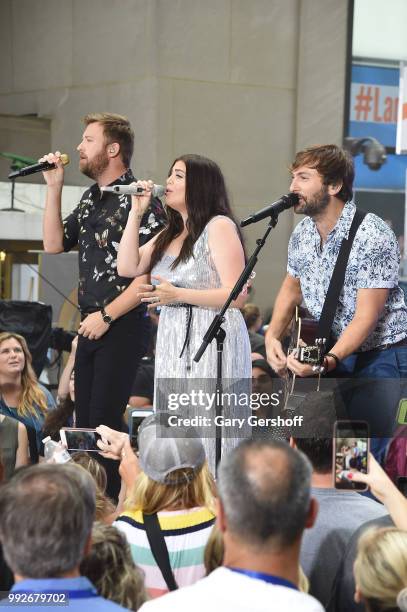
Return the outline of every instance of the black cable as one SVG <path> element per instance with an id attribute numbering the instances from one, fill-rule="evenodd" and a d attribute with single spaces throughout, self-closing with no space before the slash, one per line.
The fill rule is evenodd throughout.
<path id="1" fill-rule="evenodd" d="M 77 305 L 73 302 L 62 292 L 51 282 L 34 267 L 27 263 L 26 265 L 31 269 L 43 280 L 49 285 L 61 296 L 79 311 L 80 311 L 79 306 Z"/>

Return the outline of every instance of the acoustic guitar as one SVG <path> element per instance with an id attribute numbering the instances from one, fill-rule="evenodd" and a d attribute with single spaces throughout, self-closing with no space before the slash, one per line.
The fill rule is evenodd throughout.
<path id="1" fill-rule="evenodd" d="M 318 322 L 310 317 L 301 317 L 299 313 L 299 308 L 296 307 L 295 315 L 290 325 L 290 330 L 287 354 L 296 353 L 296 357 L 300 362 L 314 366 L 318 368 L 316 389 L 310 388 L 315 386 L 315 379 L 301 378 L 303 389 L 296 388 L 296 375 L 287 368 L 284 378 L 283 403 L 283 410 L 295 409 L 309 391 L 313 390 L 320 391 L 321 368 L 326 350 L 326 338 L 316 338 Z"/>

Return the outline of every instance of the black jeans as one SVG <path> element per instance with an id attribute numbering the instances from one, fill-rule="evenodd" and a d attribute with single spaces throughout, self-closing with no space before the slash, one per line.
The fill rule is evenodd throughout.
<path id="1" fill-rule="evenodd" d="M 132 310 L 115 321 L 107 332 L 99 340 L 91 340 L 79 335 L 75 364 L 75 399 L 76 427 L 94 428 L 103 424 L 119 431 L 123 431 L 123 416 L 130 394 L 139 362 L 148 349 L 151 327 L 151 321 L 143 311 Z M 116 461 L 106 460 L 95 453 L 95 457 L 104 465 L 108 473 L 108 493 L 115 498 L 120 485 L 117 469 Z"/>
<path id="2" fill-rule="evenodd" d="M 126 407 L 139 362 L 148 349 L 151 325 L 150 319 L 141 312 L 133 310 L 116 320 L 105 334 L 99 340 L 89 340 L 83 336 L 79 336 L 75 365 L 75 406 L 77 427 L 87 427 L 94 428 L 102 424 L 118 430 L 122 430 L 122 416 Z"/>

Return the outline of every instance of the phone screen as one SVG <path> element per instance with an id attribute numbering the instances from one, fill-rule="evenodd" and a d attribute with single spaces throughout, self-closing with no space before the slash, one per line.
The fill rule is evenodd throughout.
<path id="1" fill-rule="evenodd" d="M 354 472 L 360 472 L 367 473 L 368 469 L 369 437 L 368 424 L 362 421 L 339 421 L 335 424 L 333 470 L 334 468 L 334 482 L 335 488 L 359 491 L 364 491 L 367 487 L 364 483 L 360 483 L 352 481 L 352 476 Z"/>
<path id="2" fill-rule="evenodd" d="M 138 430 L 143 420 L 155 412 L 151 409 L 139 409 L 135 408 L 130 412 L 129 421 L 129 433 L 131 445 L 134 450 L 138 451 L 138 443 L 137 438 L 138 434 Z"/>
<path id="3" fill-rule="evenodd" d="M 87 429 L 63 428 L 60 433 L 62 443 L 67 446 L 68 450 L 75 451 L 100 451 L 100 450 L 96 443 L 101 437 L 95 430 Z"/>

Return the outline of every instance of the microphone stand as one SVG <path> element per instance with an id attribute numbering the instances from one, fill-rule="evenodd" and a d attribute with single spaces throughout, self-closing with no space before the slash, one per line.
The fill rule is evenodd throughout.
<path id="1" fill-rule="evenodd" d="M 25 212 L 25 211 L 21 209 L 14 206 L 15 194 L 15 179 L 11 179 L 11 206 L 7 208 L 4 208 L 0 209 L 0 212 L 6 211 L 11 212 Z"/>
<path id="2" fill-rule="evenodd" d="M 258 260 L 258 255 L 265 244 L 268 236 L 272 229 L 276 226 L 279 212 L 271 211 L 268 225 L 263 237 L 256 240 L 257 246 L 247 263 L 244 269 L 226 301 L 219 312 L 214 318 L 211 324 L 205 334 L 200 347 L 194 356 L 193 360 L 198 363 L 212 340 L 216 338 L 217 348 L 217 368 L 216 391 L 216 417 L 220 417 L 222 410 L 222 369 L 223 347 L 226 336 L 226 331 L 222 328 L 225 318 L 225 314 L 232 301 L 238 297 L 249 278 Z M 215 450 L 216 466 L 218 466 L 221 456 L 222 434 L 222 427 L 216 429 L 216 443 Z"/>

